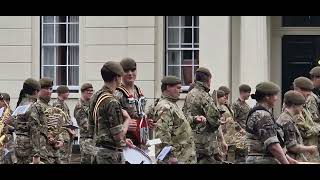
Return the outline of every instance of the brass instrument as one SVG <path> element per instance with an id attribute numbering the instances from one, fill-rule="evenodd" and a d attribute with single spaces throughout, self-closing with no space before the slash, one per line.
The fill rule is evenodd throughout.
<path id="1" fill-rule="evenodd" d="M 1 120 L 0 121 L 0 150 L 2 150 L 6 140 L 7 140 L 7 137 L 4 131 L 5 125 L 4 120 L 5 120 L 9 117 L 11 116 L 11 111 L 10 107 L 5 100 L 3 100 L 6 106 L 6 109 L 2 116 Z"/>
<path id="2" fill-rule="evenodd" d="M 44 113 L 47 118 L 48 132 L 48 136 L 52 137 L 54 140 L 53 144 L 54 142 L 55 144 L 58 139 L 58 136 L 62 133 L 65 128 L 64 127 L 66 124 L 68 117 L 69 116 L 65 113 L 59 108 L 53 107 L 49 107 Z"/>

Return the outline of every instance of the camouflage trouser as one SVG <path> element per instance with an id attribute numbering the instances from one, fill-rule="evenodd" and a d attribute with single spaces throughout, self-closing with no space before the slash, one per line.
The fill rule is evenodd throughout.
<path id="1" fill-rule="evenodd" d="M 94 145 L 94 141 L 90 138 L 81 138 L 80 140 L 80 144 L 81 160 L 81 164 L 91 164 L 92 160 L 93 157 L 94 159 L 95 151 L 96 147 Z"/>
<path id="2" fill-rule="evenodd" d="M 279 160 L 278 162 L 274 157 L 260 156 L 248 156 L 246 159 L 246 164 L 279 164 Z"/>
<path id="3" fill-rule="evenodd" d="M 311 136 L 313 137 L 303 139 L 303 142 L 305 146 L 309 146 L 314 145 L 319 147 L 318 140 L 320 139 L 316 136 Z M 320 162 L 320 159 L 319 152 L 317 152 L 313 154 L 311 154 L 307 152 L 303 153 L 305 157 L 306 157 L 309 162 Z"/>
<path id="4" fill-rule="evenodd" d="M 95 157 L 95 162 L 96 160 L 97 164 L 124 164 L 125 162 L 123 157 L 123 153 L 122 152 L 109 149 L 105 148 L 99 148 L 101 147 L 97 148 L 97 153 Z"/>
<path id="5" fill-rule="evenodd" d="M 204 154 L 197 154 L 197 164 L 221 164 L 221 162 L 215 159 L 214 155 L 213 154 L 209 156 Z"/>
<path id="6" fill-rule="evenodd" d="M 233 145 L 230 145 L 232 146 L 228 146 L 227 159 L 227 161 L 234 163 L 245 163 L 247 154 L 247 150 L 245 149 L 241 149 L 235 147 L 237 146 Z"/>
<path id="7" fill-rule="evenodd" d="M 69 133 L 66 131 L 63 132 L 64 146 L 59 150 L 60 152 L 60 158 L 63 164 L 69 164 L 71 159 L 72 149 L 72 143 Z"/>
<path id="8" fill-rule="evenodd" d="M 26 136 L 21 135 L 17 135 L 16 139 L 15 156 L 16 154 L 17 164 L 28 164 L 32 162 L 31 151 L 32 153 L 32 145 L 30 143 L 30 139 Z"/>

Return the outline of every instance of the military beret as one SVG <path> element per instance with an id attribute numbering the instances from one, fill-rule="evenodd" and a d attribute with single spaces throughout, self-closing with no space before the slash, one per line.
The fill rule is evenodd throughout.
<path id="1" fill-rule="evenodd" d="M 50 78 L 44 77 L 45 78 L 41 78 L 39 81 L 41 89 L 51 87 L 53 86 L 53 82 Z"/>
<path id="2" fill-rule="evenodd" d="M 120 76 L 122 76 L 124 73 L 124 71 L 121 65 L 120 64 L 120 63 L 112 61 L 109 61 L 105 63 L 102 68 L 105 68 L 114 73 Z"/>
<path id="3" fill-rule="evenodd" d="M 222 91 L 226 94 L 230 94 L 231 90 L 227 87 L 225 86 L 221 86 L 217 89 Z"/>
<path id="4" fill-rule="evenodd" d="M 94 88 L 93 87 L 91 83 L 84 83 L 81 87 L 81 92 L 83 92 L 88 89 L 90 88 Z"/>
<path id="5" fill-rule="evenodd" d="M 239 91 L 242 92 L 251 92 L 251 87 L 250 86 L 246 84 L 243 84 L 239 86 Z"/>
<path id="6" fill-rule="evenodd" d="M 320 66 L 315 66 L 317 67 L 312 68 L 310 72 L 309 71 L 310 75 L 315 76 L 320 76 Z"/>
<path id="7" fill-rule="evenodd" d="M 63 94 L 69 92 L 69 88 L 67 86 L 63 85 L 59 86 L 57 89 L 57 93 L 59 94 Z"/>
<path id="8" fill-rule="evenodd" d="M 120 63 L 124 71 L 136 69 L 136 62 L 131 58 L 127 58 L 129 57 L 122 59 Z"/>
<path id="9" fill-rule="evenodd" d="M 161 80 L 162 84 L 172 85 L 181 84 L 181 80 L 175 76 L 166 76 Z"/>
<path id="10" fill-rule="evenodd" d="M 224 91 L 221 90 L 217 90 L 216 92 L 217 98 L 220 98 L 226 95 Z"/>
<path id="11" fill-rule="evenodd" d="M 314 86 L 311 80 L 305 77 L 299 77 L 295 79 L 293 83 L 294 86 L 300 88 L 304 90 L 312 91 L 314 88 Z"/>
<path id="12" fill-rule="evenodd" d="M 2 98 L 1 99 L 6 101 L 10 101 L 10 95 L 7 93 L 0 93 Z"/>
<path id="13" fill-rule="evenodd" d="M 197 72 L 201 72 L 209 76 L 212 76 L 210 72 L 207 68 L 203 67 L 199 67 L 196 71 Z"/>
<path id="14" fill-rule="evenodd" d="M 278 93 L 279 91 L 280 93 L 280 87 L 276 84 L 272 82 L 263 82 L 259 83 L 256 87 L 256 91 L 263 94 L 268 95 L 274 95 Z"/>
<path id="15" fill-rule="evenodd" d="M 40 84 L 39 81 L 36 80 L 32 78 L 29 78 L 25 80 L 23 85 L 23 89 L 27 89 L 31 87 L 32 89 L 36 90 L 40 90 L 41 86 L 40 88 Z"/>
<path id="16" fill-rule="evenodd" d="M 306 100 L 304 96 L 299 92 L 297 91 L 291 90 L 287 92 L 284 95 L 284 103 L 287 104 L 301 105 L 305 104 Z"/>

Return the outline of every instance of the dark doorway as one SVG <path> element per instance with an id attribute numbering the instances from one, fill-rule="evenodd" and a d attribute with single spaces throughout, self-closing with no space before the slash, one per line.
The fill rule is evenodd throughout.
<path id="1" fill-rule="evenodd" d="M 290 35 L 285 35 L 282 39 L 282 96 L 287 90 L 293 89 L 292 84 L 293 80 L 298 77 L 301 76 L 309 77 L 309 72 L 313 67 L 318 65 L 318 61 L 320 60 L 320 36 Z"/>

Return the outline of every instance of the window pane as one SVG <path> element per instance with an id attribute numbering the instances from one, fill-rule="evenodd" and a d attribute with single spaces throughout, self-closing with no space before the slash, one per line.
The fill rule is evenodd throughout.
<path id="1" fill-rule="evenodd" d="M 56 22 L 67 22 L 67 16 L 56 16 Z"/>
<path id="2" fill-rule="evenodd" d="M 79 16 L 69 16 L 69 22 L 79 22 Z"/>
<path id="3" fill-rule="evenodd" d="M 196 28 L 194 30 L 194 43 L 199 43 L 199 30 L 200 29 Z"/>
<path id="4" fill-rule="evenodd" d="M 180 51 L 173 50 L 169 50 L 168 53 L 168 65 L 179 65 L 180 63 Z"/>
<path id="5" fill-rule="evenodd" d="M 43 16 L 43 22 L 46 23 L 53 23 L 54 21 L 54 16 Z"/>
<path id="6" fill-rule="evenodd" d="M 176 76 L 176 77 L 180 78 L 180 66 L 168 66 L 168 75 Z"/>
<path id="7" fill-rule="evenodd" d="M 56 28 L 56 34 L 54 35 L 56 35 L 55 39 L 56 37 L 55 42 L 58 43 L 66 43 L 66 25 L 64 24 L 60 24 L 55 26 Z"/>
<path id="8" fill-rule="evenodd" d="M 185 65 L 192 65 L 192 50 L 186 50 L 182 51 L 182 64 Z"/>
<path id="9" fill-rule="evenodd" d="M 199 16 L 193 16 L 194 18 L 194 26 L 199 27 Z"/>
<path id="10" fill-rule="evenodd" d="M 57 65 L 66 65 L 67 61 L 67 47 L 65 46 L 58 46 L 60 47 L 56 47 L 56 53 Z"/>
<path id="11" fill-rule="evenodd" d="M 192 41 L 192 29 L 190 28 L 183 28 L 185 29 L 181 29 L 181 43 L 190 43 L 191 45 Z"/>
<path id="12" fill-rule="evenodd" d="M 69 53 L 68 64 L 71 65 L 79 65 L 79 47 L 77 46 L 72 46 L 68 47 L 69 49 Z"/>
<path id="13" fill-rule="evenodd" d="M 54 47 L 50 46 L 44 46 L 43 49 L 43 65 L 54 65 Z"/>
<path id="14" fill-rule="evenodd" d="M 54 79 L 54 67 L 52 66 L 43 66 L 42 73 L 42 77 L 48 77 L 52 79 Z"/>
<path id="15" fill-rule="evenodd" d="M 199 50 L 195 50 L 194 53 L 194 65 L 199 65 Z"/>
<path id="16" fill-rule="evenodd" d="M 73 86 L 75 86 L 79 84 L 79 66 L 69 66 L 68 69 L 68 85 Z"/>
<path id="17" fill-rule="evenodd" d="M 79 43 L 79 25 L 77 24 L 69 24 L 68 27 L 68 42 L 71 43 Z"/>
<path id="18" fill-rule="evenodd" d="M 168 26 L 179 26 L 179 16 L 168 16 Z"/>
<path id="19" fill-rule="evenodd" d="M 179 29 L 177 28 L 169 28 L 168 31 L 168 43 L 173 43 L 178 44 L 179 42 Z"/>
<path id="20" fill-rule="evenodd" d="M 68 85 L 66 84 L 67 82 L 67 72 L 66 74 L 67 70 L 66 66 L 57 66 L 56 69 L 56 85 Z"/>
<path id="21" fill-rule="evenodd" d="M 43 27 L 43 43 L 53 43 L 54 41 L 54 25 L 52 24 L 44 24 Z"/>
<path id="22" fill-rule="evenodd" d="M 192 16 L 181 16 L 181 26 L 192 26 Z"/>
<path id="23" fill-rule="evenodd" d="M 181 79 L 182 81 L 182 85 L 187 85 L 187 86 L 191 84 L 192 82 L 192 66 L 183 66 L 182 69 Z"/>

